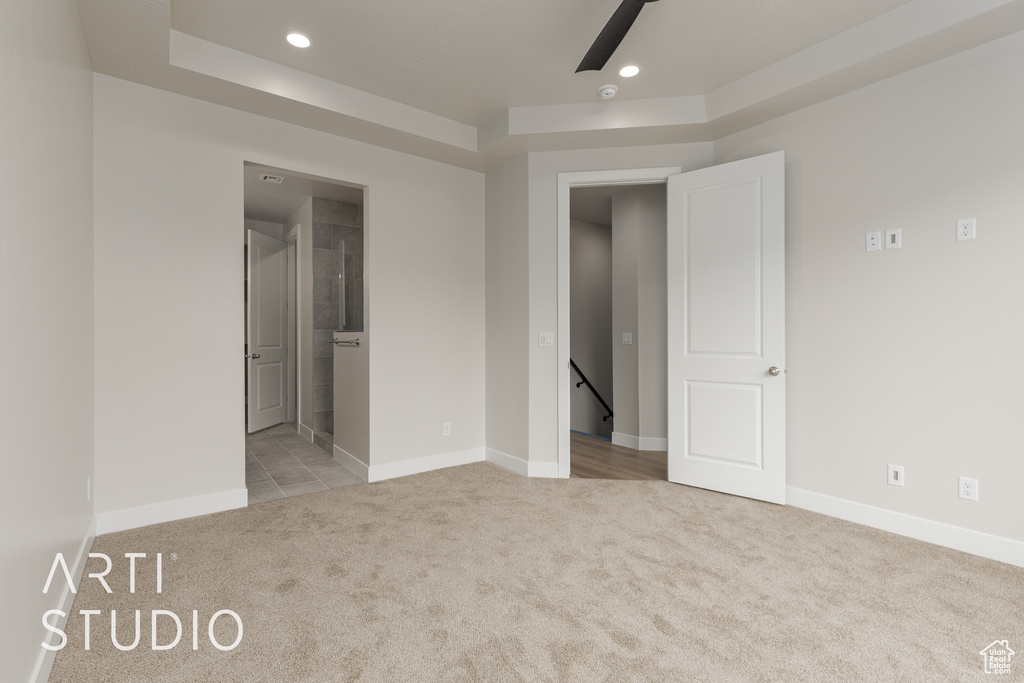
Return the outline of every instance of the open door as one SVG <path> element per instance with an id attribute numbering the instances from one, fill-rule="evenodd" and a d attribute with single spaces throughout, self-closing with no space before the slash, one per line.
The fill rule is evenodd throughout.
<path id="1" fill-rule="evenodd" d="M 668 297 L 668 464 L 670 481 L 781 504 L 785 504 L 785 271 L 784 154 L 780 152 L 673 176 L 668 178 Z"/>
<path id="2" fill-rule="evenodd" d="M 287 318 L 288 274 L 287 245 L 283 242 L 248 229 L 247 283 L 248 395 L 247 431 L 251 433 L 284 422 L 287 414 Z"/>

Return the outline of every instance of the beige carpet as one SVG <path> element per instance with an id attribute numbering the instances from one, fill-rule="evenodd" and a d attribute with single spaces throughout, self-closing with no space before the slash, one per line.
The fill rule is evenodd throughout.
<path id="1" fill-rule="evenodd" d="M 1004 638 L 1021 654 L 1010 680 L 1024 680 L 1024 570 L 792 508 L 774 506 L 661 482 L 525 479 L 483 462 L 370 485 L 359 485 L 255 505 L 250 508 L 99 537 L 92 550 L 112 556 L 111 596 L 94 580 L 85 580 L 50 680 L 63 682 L 138 681 L 939 681 L 983 681 L 981 648 Z M 244 637 L 235 651 L 221 652 L 210 644 L 205 625 L 218 609 L 233 609 L 244 621 Z M 182 642 L 171 651 L 151 652 L 150 613 L 154 609 L 172 610 L 185 621 Z M 133 652 L 116 651 L 110 641 L 110 609 L 117 609 L 120 641 L 128 644 L 134 635 L 134 609 L 143 609 L 141 642 Z M 141 552 L 135 594 L 128 593 L 126 552 Z M 83 650 L 81 609 L 103 610 L 91 623 L 91 651 Z M 232 620 L 220 618 L 214 635 L 227 646 L 236 636 Z M 163 552 L 163 593 L 156 594 L 153 556 Z M 199 651 L 192 651 L 191 610 L 200 610 Z M 157 642 L 173 639 L 173 623 L 163 618 Z M 87 571 L 102 571 L 103 561 L 92 560 Z"/>

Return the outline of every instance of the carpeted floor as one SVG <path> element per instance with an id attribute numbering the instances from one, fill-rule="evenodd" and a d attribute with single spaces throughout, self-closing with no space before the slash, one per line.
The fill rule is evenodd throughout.
<path id="1" fill-rule="evenodd" d="M 662 482 L 528 479 L 482 463 L 254 505 L 249 508 L 98 537 L 92 550 L 112 558 L 109 596 L 95 579 L 84 579 L 67 629 L 69 644 L 57 655 L 51 682 L 159 681 L 826 681 L 973 681 L 985 679 L 980 651 L 993 641 L 1006 639 L 1021 655 L 1009 680 L 1024 680 L 1024 570 L 789 507 L 780 507 Z M 215 610 L 233 609 L 245 624 L 242 640 L 235 650 L 219 651 L 210 642 L 206 627 Z M 182 619 L 185 634 L 172 651 L 151 650 L 151 610 L 170 610 Z M 142 641 L 133 651 L 116 651 L 110 640 L 110 610 L 117 610 L 119 642 L 129 645 L 134 635 L 134 609 L 142 610 Z M 237 632 L 230 617 L 220 617 L 213 632 L 219 643 L 230 646 Z M 136 593 L 129 593 L 127 553 L 148 553 L 137 566 Z M 172 618 L 158 615 L 158 645 L 174 639 Z M 90 651 L 83 650 L 83 609 L 103 610 L 90 620 Z M 155 557 L 162 552 L 162 594 L 155 591 Z M 192 650 L 192 615 L 198 609 L 198 650 Z M 93 559 L 86 572 L 103 571 L 103 560 Z"/>

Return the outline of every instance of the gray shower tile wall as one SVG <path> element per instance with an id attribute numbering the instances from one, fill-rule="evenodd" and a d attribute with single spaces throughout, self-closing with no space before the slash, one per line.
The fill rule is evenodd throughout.
<path id="1" fill-rule="evenodd" d="M 328 357 L 316 358 L 313 359 L 313 385 L 333 384 L 333 360 L 329 355 Z"/>
<path id="2" fill-rule="evenodd" d="M 339 315 L 338 304 L 334 303 L 320 303 L 314 302 L 313 306 L 314 320 L 314 328 L 325 330 L 339 330 Z"/>
<path id="3" fill-rule="evenodd" d="M 337 201 L 314 198 L 313 213 L 313 221 L 349 227 L 361 227 L 361 213 L 362 209 L 360 205 Z"/>
<path id="4" fill-rule="evenodd" d="M 313 282 L 313 302 L 329 302 L 336 300 L 333 289 L 337 284 L 339 278 L 333 277 L 314 277 Z"/>
<path id="5" fill-rule="evenodd" d="M 363 321 L 362 304 L 362 206 L 313 197 L 313 351 L 314 361 L 313 388 L 314 432 L 333 432 L 333 348 L 330 341 L 335 330 L 361 330 Z M 341 320 L 342 298 L 345 300 L 345 319 Z M 342 255 L 344 251 L 344 280 L 342 276 Z"/>
<path id="6" fill-rule="evenodd" d="M 334 330 L 318 330 L 314 329 L 313 336 L 313 359 L 323 359 L 321 358 L 331 359 L 333 354 L 333 347 L 330 342 L 333 337 Z"/>
<path id="7" fill-rule="evenodd" d="M 332 384 L 321 384 L 319 385 L 314 385 L 313 402 L 314 415 L 318 413 L 333 412 L 332 400 L 333 400 Z"/>

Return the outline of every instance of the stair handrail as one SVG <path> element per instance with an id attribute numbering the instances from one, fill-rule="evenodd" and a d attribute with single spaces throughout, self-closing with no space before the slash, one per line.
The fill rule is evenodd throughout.
<path id="1" fill-rule="evenodd" d="M 607 413 L 602 419 L 602 421 L 606 421 L 613 416 L 613 412 L 611 408 L 577 365 L 570 357 L 570 364 L 572 369 L 578 374 L 582 381 L 576 383 L 577 388 L 586 383 L 586 385 L 604 408 Z"/>

